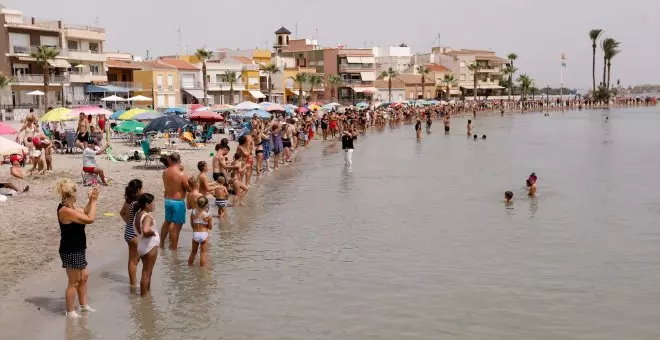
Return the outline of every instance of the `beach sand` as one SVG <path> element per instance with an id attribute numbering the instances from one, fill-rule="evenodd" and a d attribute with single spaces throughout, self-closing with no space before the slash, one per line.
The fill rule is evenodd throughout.
<path id="1" fill-rule="evenodd" d="M 53 154 L 54 173 L 32 176 L 23 181 L 13 178 L 9 181 L 20 187 L 30 185 L 29 193 L 8 198 L 8 202 L 0 203 L 0 244 L 3 244 L 0 255 L 0 294 L 5 295 L 8 290 L 23 278 L 44 268 L 54 261 L 59 263 L 58 247 L 60 238 L 56 210 L 60 199 L 55 190 L 57 180 L 64 177 L 70 178 L 79 184 L 77 207 L 84 207 L 87 202 L 87 195 L 91 188 L 81 186 L 82 154 Z M 122 204 L 125 184 L 135 178 L 142 180 L 145 192 L 153 193 L 157 201 L 163 200 L 162 167 L 155 167 L 161 162 L 153 162 L 149 168 L 144 168 L 144 161 L 112 162 L 105 155 L 97 157 L 97 163 L 113 181 L 110 186 L 101 188 L 95 223 L 87 226 L 88 247 L 93 247 L 94 243 L 109 239 L 123 240 L 124 224 L 119 215 Z M 182 163 L 189 174 L 197 174 L 197 162 L 204 159 L 211 167 L 211 158 L 210 153 L 214 152 L 215 143 L 210 143 L 198 150 L 180 148 Z M 114 154 L 140 149 L 126 142 L 110 140 Z M 164 147 L 166 140 L 157 140 L 152 146 Z M 214 139 L 217 142 L 225 136 L 217 134 Z M 25 171 L 29 170 L 32 166 L 26 166 Z"/>

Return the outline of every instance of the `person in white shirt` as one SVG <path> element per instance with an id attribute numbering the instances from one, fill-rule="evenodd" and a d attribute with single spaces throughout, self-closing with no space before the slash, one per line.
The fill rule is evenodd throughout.
<path id="1" fill-rule="evenodd" d="M 97 165 L 96 160 L 94 156 L 104 154 L 110 145 L 108 143 L 102 148 L 99 147 L 99 141 L 95 139 L 91 139 L 87 144 L 82 154 L 83 158 L 83 171 L 86 173 L 90 173 L 97 174 L 101 179 L 103 185 L 108 185 L 106 181 L 104 171 Z"/>

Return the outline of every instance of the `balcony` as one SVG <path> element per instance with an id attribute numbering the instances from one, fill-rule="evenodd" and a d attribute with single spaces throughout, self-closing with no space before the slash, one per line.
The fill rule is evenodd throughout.
<path id="1" fill-rule="evenodd" d="M 257 64 L 246 64 L 242 65 L 242 70 L 245 71 L 258 71 L 260 70 L 260 66 Z"/>
<path id="2" fill-rule="evenodd" d="M 73 83 L 82 83 L 103 82 L 107 82 L 107 76 L 105 71 L 97 72 L 92 72 L 88 70 L 84 70 L 80 71 L 74 68 L 69 74 L 70 82 Z"/>
<path id="3" fill-rule="evenodd" d="M 209 82 L 208 85 L 208 91 L 229 91 L 231 87 L 229 82 Z M 245 84 L 241 82 L 238 82 L 233 84 L 233 90 L 236 91 L 244 91 L 245 89 Z"/>
<path id="4" fill-rule="evenodd" d="M 44 75 L 34 74 L 25 74 L 23 75 L 16 75 L 12 76 L 12 84 L 21 85 L 43 85 L 44 79 Z M 65 75 L 57 75 L 49 77 L 49 85 L 60 85 L 69 83 L 69 77 Z"/>
<path id="5" fill-rule="evenodd" d="M 200 81 L 190 81 L 182 80 L 181 83 L 181 88 L 184 89 L 202 89 L 203 87 L 203 83 Z"/>
<path id="6" fill-rule="evenodd" d="M 65 36 L 68 38 L 72 38 L 89 40 L 100 41 L 105 41 L 105 29 L 97 27 L 86 26 L 78 25 L 64 25 L 65 31 Z"/>
<path id="7" fill-rule="evenodd" d="M 339 67 L 339 71 L 342 72 L 358 72 L 362 70 L 367 71 L 373 71 L 374 69 L 375 64 L 360 64 L 354 63 L 356 64 L 345 63 L 347 64 L 340 64 Z"/>
<path id="8" fill-rule="evenodd" d="M 77 60 L 91 61 L 100 62 L 105 62 L 106 58 L 105 54 L 96 50 L 91 50 L 71 49 L 63 50 L 64 54 L 63 55 L 70 59 Z"/>
<path id="9" fill-rule="evenodd" d="M 5 15 L 5 26 L 10 27 L 35 30 L 46 31 L 58 32 L 62 25 L 60 21 L 50 20 L 46 20 L 34 18 L 28 18 L 20 16 L 15 16 Z"/>
<path id="10" fill-rule="evenodd" d="M 499 68 L 491 67 L 489 68 L 483 68 L 479 69 L 478 73 L 491 73 L 500 74 L 502 73 L 500 69 Z"/>
<path id="11" fill-rule="evenodd" d="M 24 55 L 28 56 L 32 53 L 34 53 L 38 51 L 39 46 L 11 46 L 8 53 L 9 54 Z M 50 47 L 53 47 L 58 51 L 59 55 L 65 57 L 66 55 L 66 51 L 61 49 L 60 47 L 52 46 Z"/>
<path id="12" fill-rule="evenodd" d="M 372 81 L 368 81 L 349 79 L 344 79 L 343 82 L 344 85 L 352 86 L 353 85 L 374 86 L 374 82 Z"/>

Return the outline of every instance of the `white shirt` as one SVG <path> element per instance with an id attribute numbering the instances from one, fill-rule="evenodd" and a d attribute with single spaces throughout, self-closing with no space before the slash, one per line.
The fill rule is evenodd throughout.
<path id="1" fill-rule="evenodd" d="M 88 147 L 83 151 L 83 167 L 96 167 L 96 162 L 95 157 L 97 153 L 97 151 Z"/>

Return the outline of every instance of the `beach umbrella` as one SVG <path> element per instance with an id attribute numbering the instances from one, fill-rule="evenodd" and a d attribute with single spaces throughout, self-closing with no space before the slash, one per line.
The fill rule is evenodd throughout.
<path id="1" fill-rule="evenodd" d="M 268 106 L 264 107 L 264 110 L 267 111 L 271 112 L 274 111 L 286 111 L 285 107 L 278 104 L 271 104 Z"/>
<path id="2" fill-rule="evenodd" d="M 235 108 L 237 110 L 254 110 L 259 109 L 262 107 L 260 105 L 253 102 L 248 101 L 244 101 L 236 105 Z"/>
<path id="3" fill-rule="evenodd" d="M 227 112 L 232 111 L 235 109 L 234 106 L 226 104 L 216 104 L 218 105 L 214 105 L 211 109 L 211 111 L 218 112 Z"/>
<path id="4" fill-rule="evenodd" d="M 241 112 L 241 113 L 237 115 L 239 118 L 243 119 L 247 119 L 251 118 L 255 116 L 258 118 L 263 119 L 269 119 L 272 115 L 268 112 L 264 110 L 259 109 L 257 110 L 253 110 Z"/>
<path id="5" fill-rule="evenodd" d="M 167 108 L 164 112 L 164 114 L 183 114 L 187 113 L 187 110 L 183 108 L 175 107 L 169 107 L 171 108 Z"/>
<path id="6" fill-rule="evenodd" d="M 436 105 L 440 103 L 439 101 L 434 99 L 435 100 L 431 100 L 427 101 L 427 103 L 432 105 Z"/>
<path id="7" fill-rule="evenodd" d="M 439 102 L 441 105 L 447 105 L 448 103 L 449 102 L 443 100 Z"/>
<path id="8" fill-rule="evenodd" d="M 0 155 L 3 156 L 7 156 L 13 154 L 22 154 L 23 152 L 27 152 L 27 148 L 22 145 L 3 137 L 0 137 Z"/>
<path id="9" fill-rule="evenodd" d="M 131 120 L 135 119 L 133 117 L 141 113 L 148 112 L 147 110 L 138 108 L 136 108 L 126 111 L 117 118 L 119 120 Z"/>
<path id="10" fill-rule="evenodd" d="M 164 115 L 160 113 L 155 111 L 146 111 L 133 116 L 133 118 L 131 119 L 140 121 L 141 120 L 152 120 L 163 116 Z"/>
<path id="11" fill-rule="evenodd" d="M 12 135 L 17 132 L 17 130 L 8 124 L 3 122 L 0 122 L 0 135 Z"/>
<path id="12" fill-rule="evenodd" d="M 308 104 L 307 107 L 309 110 L 316 111 L 321 108 L 321 107 L 315 104 Z"/>
<path id="13" fill-rule="evenodd" d="M 393 108 L 398 108 L 403 106 L 403 104 L 398 102 L 394 102 L 396 103 L 393 103 L 388 107 Z"/>
<path id="14" fill-rule="evenodd" d="M 111 95 L 113 96 L 106 97 L 101 99 L 101 101 L 108 102 L 123 102 L 127 100 L 123 98 L 115 95 Z"/>
<path id="15" fill-rule="evenodd" d="M 211 111 L 197 111 L 193 113 L 189 117 L 191 121 L 216 122 L 219 122 L 224 121 L 224 117 L 218 113 Z"/>
<path id="16" fill-rule="evenodd" d="M 72 109 L 68 114 L 65 114 L 70 117 L 77 117 L 81 114 L 79 113 L 83 113 L 86 115 L 90 115 L 95 116 L 100 115 L 111 116 L 112 112 L 106 109 L 100 108 L 97 106 L 85 106 L 83 107 L 76 108 Z"/>
<path id="17" fill-rule="evenodd" d="M 296 108 L 295 112 L 303 114 L 309 111 L 309 109 L 305 107 L 301 107 L 303 106 Z"/>
<path id="18" fill-rule="evenodd" d="M 383 102 L 379 104 L 375 107 L 379 108 L 383 108 L 388 107 L 393 103 L 389 102 Z"/>
<path id="19" fill-rule="evenodd" d="M 137 96 L 133 96 L 135 97 L 128 98 L 128 101 L 139 102 L 148 102 L 153 101 L 153 99 L 145 96 L 139 95 Z"/>
<path id="20" fill-rule="evenodd" d="M 132 121 L 127 121 L 123 122 L 115 127 L 114 130 L 118 132 L 125 133 L 142 133 L 145 127 L 145 124 L 134 120 L 130 120 Z"/>
<path id="21" fill-rule="evenodd" d="M 197 110 L 199 108 L 204 107 L 204 105 L 200 104 L 193 104 L 189 107 L 189 111 L 192 111 L 190 112 Z"/>
<path id="22" fill-rule="evenodd" d="M 47 112 L 47 113 L 38 120 L 41 122 L 51 122 L 67 120 L 72 120 L 76 118 L 77 117 L 72 117 L 67 114 L 71 111 L 71 110 L 67 108 L 57 108 Z"/>
<path id="23" fill-rule="evenodd" d="M 34 96 L 44 96 L 44 92 L 38 90 L 34 90 L 36 91 L 32 91 L 25 94 L 27 95 Z"/>
<path id="24" fill-rule="evenodd" d="M 265 101 L 266 102 L 260 102 L 259 105 L 263 108 L 267 107 L 274 104 L 274 103 L 269 102 Z"/>
<path id="25" fill-rule="evenodd" d="M 117 120 L 122 114 L 126 112 L 127 111 L 122 109 L 114 112 L 109 118 L 110 119 Z"/>
<path id="26" fill-rule="evenodd" d="M 174 131 L 181 129 L 190 123 L 190 121 L 179 116 L 175 115 L 168 115 L 156 119 L 152 121 L 144 128 L 143 133 L 155 132 Z"/>
<path id="27" fill-rule="evenodd" d="M 362 109 L 369 107 L 369 104 L 366 102 L 360 102 L 355 105 L 357 108 Z"/>

